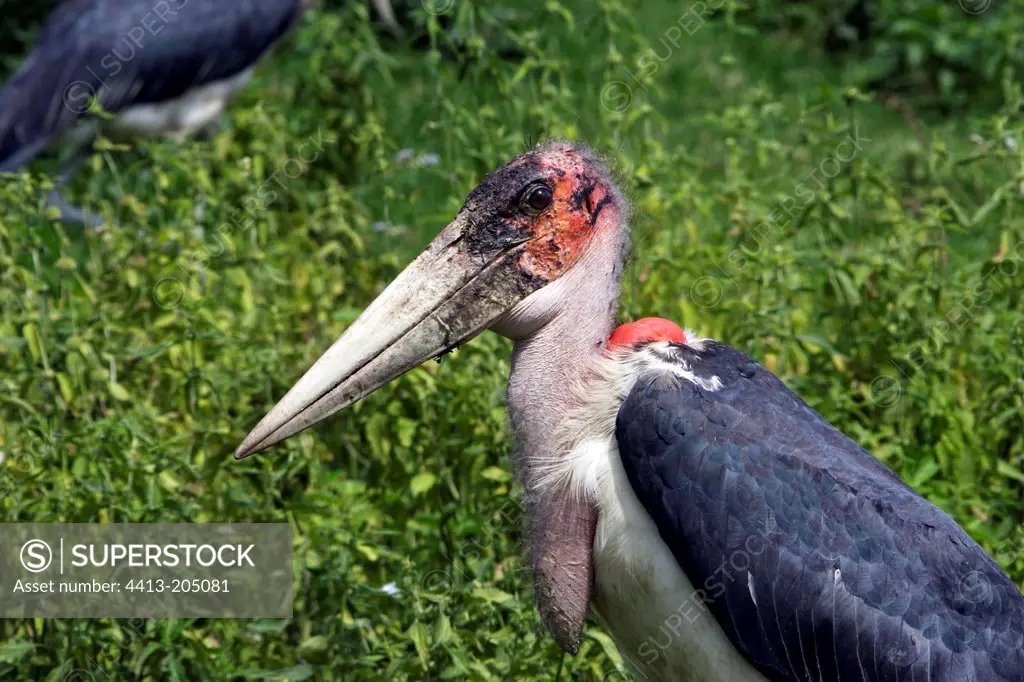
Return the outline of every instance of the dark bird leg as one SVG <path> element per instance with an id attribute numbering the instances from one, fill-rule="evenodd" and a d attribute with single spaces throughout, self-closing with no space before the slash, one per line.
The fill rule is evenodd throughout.
<path id="1" fill-rule="evenodd" d="M 199 130 L 196 134 L 196 139 L 209 143 L 213 141 L 220 129 L 223 117 L 219 116 L 214 120 Z"/>
<path id="2" fill-rule="evenodd" d="M 55 183 L 55 188 L 60 188 L 66 185 L 78 170 L 84 161 L 93 151 L 93 144 L 90 142 L 75 150 L 71 158 L 62 165 L 54 177 Z"/>
<path id="3" fill-rule="evenodd" d="M 86 158 L 92 153 L 93 149 L 91 142 L 75 151 L 71 159 L 61 167 L 55 178 L 55 188 L 49 193 L 46 205 L 56 207 L 60 212 L 62 221 L 69 224 L 75 224 L 96 229 L 103 225 L 104 221 L 102 217 L 97 215 L 90 215 L 80 208 L 69 204 L 63 197 L 60 191 L 70 180 Z"/>
<path id="4" fill-rule="evenodd" d="M 50 193 L 47 200 L 47 205 L 55 207 L 60 211 L 62 221 L 68 224 L 74 224 L 96 229 L 100 228 L 104 223 L 102 217 L 88 214 L 82 209 L 68 203 L 63 197 L 58 190 L 54 189 Z"/>

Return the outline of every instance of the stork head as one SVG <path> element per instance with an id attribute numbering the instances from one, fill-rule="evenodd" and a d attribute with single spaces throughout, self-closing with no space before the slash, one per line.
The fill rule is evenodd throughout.
<path id="1" fill-rule="evenodd" d="M 560 302 L 546 287 L 582 264 L 593 242 L 624 229 L 625 204 L 604 166 L 584 147 L 558 141 L 521 155 L 485 178 L 471 193 L 454 219 L 360 316 L 246 437 L 234 455 L 239 459 L 268 448 L 348 406 L 421 363 L 441 355 L 490 328 L 513 338 L 528 336 L 557 313 Z"/>

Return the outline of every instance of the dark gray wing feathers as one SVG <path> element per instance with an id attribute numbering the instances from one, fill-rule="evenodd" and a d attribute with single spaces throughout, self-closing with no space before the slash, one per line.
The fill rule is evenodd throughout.
<path id="1" fill-rule="evenodd" d="M 621 459 L 634 491 L 706 606 L 738 649 L 773 682 L 904 682 L 1024 682 L 1024 597 L 1000 568 L 949 516 L 922 498 L 879 461 L 835 429 L 766 370 L 739 351 L 710 341 L 702 350 L 673 345 L 664 360 L 679 363 L 707 380 L 718 375 L 724 387 L 712 392 L 667 372 L 640 379 L 619 409 L 616 433 Z"/>

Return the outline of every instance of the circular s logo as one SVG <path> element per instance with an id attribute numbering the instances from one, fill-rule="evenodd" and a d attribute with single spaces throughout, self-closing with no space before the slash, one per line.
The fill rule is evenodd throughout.
<path id="1" fill-rule="evenodd" d="M 21 547 L 20 558 L 22 564 L 25 569 L 33 573 L 38 573 L 47 569 L 52 562 L 52 552 L 50 547 L 46 542 L 36 539 L 28 541 Z"/>
<path id="2" fill-rule="evenodd" d="M 77 115 L 81 115 L 87 112 L 90 108 L 92 100 L 96 97 L 97 93 L 96 88 L 86 81 L 77 80 L 68 85 L 64 90 L 62 99 L 65 106 L 68 110 Z"/>

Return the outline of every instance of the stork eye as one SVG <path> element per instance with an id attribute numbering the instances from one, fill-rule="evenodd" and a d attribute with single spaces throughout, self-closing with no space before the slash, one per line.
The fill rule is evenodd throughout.
<path id="1" fill-rule="evenodd" d="M 546 185 L 539 185 L 528 188 L 523 195 L 523 205 L 526 210 L 531 213 L 538 213 L 542 212 L 551 206 L 553 199 L 552 191 Z"/>

